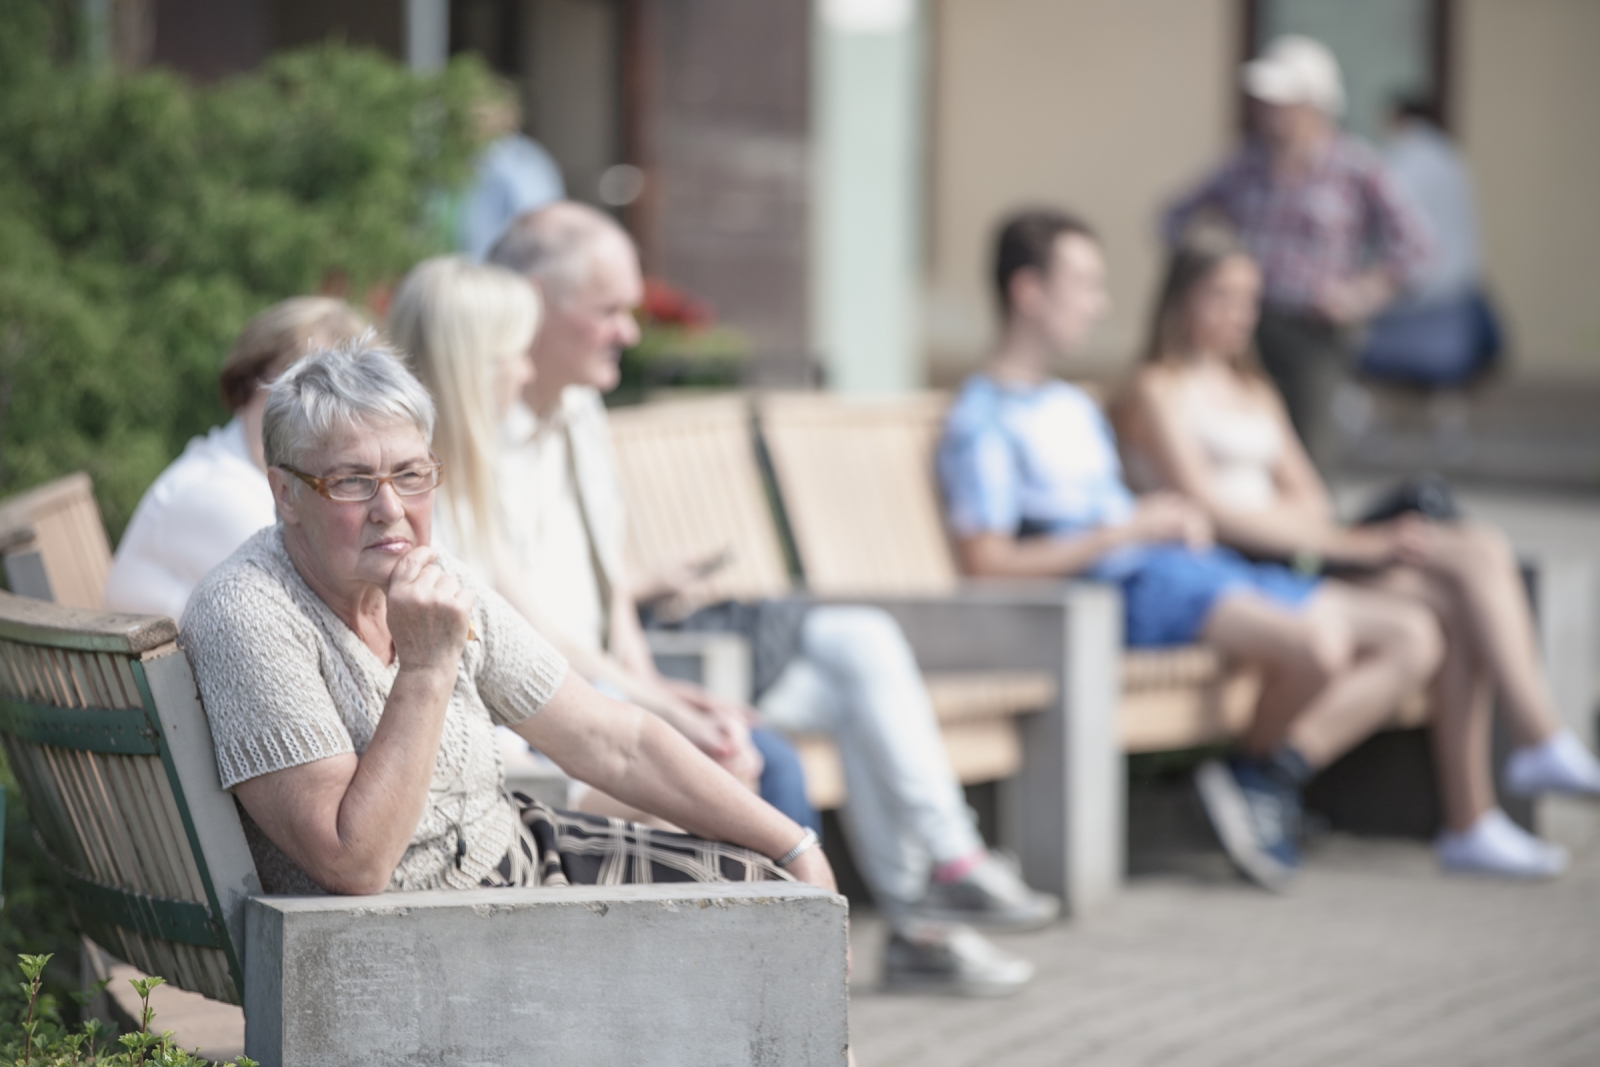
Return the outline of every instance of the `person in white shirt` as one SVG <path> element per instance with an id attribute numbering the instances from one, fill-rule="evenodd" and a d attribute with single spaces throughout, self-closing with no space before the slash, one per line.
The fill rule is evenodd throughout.
<path id="1" fill-rule="evenodd" d="M 1054 919 L 1060 901 L 1033 890 L 983 846 L 947 758 L 914 655 L 896 623 L 884 612 L 863 606 L 830 605 L 794 612 L 786 601 L 710 606 L 708 613 L 730 607 L 727 627 L 750 637 L 757 652 L 757 707 L 736 709 L 770 728 L 831 733 L 838 742 L 850 796 L 843 814 L 852 853 L 891 930 L 884 958 L 885 983 L 894 988 L 973 994 L 1010 993 L 1030 980 L 1032 965 L 1001 951 L 965 923 L 1029 929 Z M 644 289 L 636 252 L 626 233 L 609 217 L 582 205 L 565 201 L 517 218 L 490 254 L 490 261 L 532 279 L 546 301 L 546 320 L 532 349 L 536 375 L 522 393 L 528 412 L 509 422 L 502 500 L 517 539 L 512 552 L 544 576 L 539 602 L 573 642 L 597 649 L 637 678 L 658 680 L 644 638 L 623 557 L 625 512 L 600 394 L 617 386 L 619 352 L 640 339 L 633 314 Z M 680 697 L 719 712 L 708 695 L 678 684 Z M 758 666 L 762 658 L 782 661 L 770 672 Z M 761 654 L 781 643 L 782 655 Z"/>
<path id="2" fill-rule="evenodd" d="M 228 423 L 194 439 L 144 494 L 117 548 L 104 593 L 108 610 L 180 617 L 192 591 L 203 577 L 260 529 L 273 524 L 277 517 L 263 459 L 261 424 L 267 386 L 306 353 L 359 336 L 369 324 L 342 300 L 325 297 L 294 297 L 267 308 L 246 323 L 225 360 L 220 376 L 221 395 L 234 416 Z"/>

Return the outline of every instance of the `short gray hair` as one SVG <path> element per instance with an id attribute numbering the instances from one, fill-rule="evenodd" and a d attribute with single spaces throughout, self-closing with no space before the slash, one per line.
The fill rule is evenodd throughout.
<path id="1" fill-rule="evenodd" d="M 632 244 L 626 232 L 609 216 L 594 208 L 572 201 L 559 201 L 516 217 L 490 251 L 487 261 L 536 281 L 549 301 L 561 302 L 589 281 L 593 248 L 602 240 L 610 236 Z"/>
<path id="2" fill-rule="evenodd" d="M 269 389 L 262 422 L 264 457 L 268 466 L 296 464 L 303 453 L 327 441 L 338 428 L 365 423 L 410 422 L 431 442 L 436 411 L 431 397 L 392 348 L 381 342 L 371 330 L 359 338 L 310 355 L 290 367 Z"/>

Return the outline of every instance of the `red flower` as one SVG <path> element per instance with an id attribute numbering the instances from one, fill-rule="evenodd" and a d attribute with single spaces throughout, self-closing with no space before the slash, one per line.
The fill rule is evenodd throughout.
<path id="1" fill-rule="evenodd" d="M 639 315 L 647 323 L 681 326 L 689 330 L 701 330 L 715 324 L 714 310 L 709 303 L 659 278 L 645 278 L 644 293 Z"/>

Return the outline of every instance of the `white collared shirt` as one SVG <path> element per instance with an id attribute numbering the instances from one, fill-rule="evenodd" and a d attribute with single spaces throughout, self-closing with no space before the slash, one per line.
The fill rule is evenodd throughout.
<path id="1" fill-rule="evenodd" d="M 509 549 L 525 576 L 539 609 L 569 639 L 596 650 L 604 649 L 606 611 L 575 476 L 565 424 L 565 408 L 542 422 L 529 409 L 518 404 L 502 424 L 503 448 L 500 482 Z"/>
<path id="2" fill-rule="evenodd" d="M 106 585 L 105 598 L 108 610 L 165 615 L 178 620 L 193 590 L 207 573 L 230 556 L 257 531 L 278 521 L 273 497 L 265 472 L 256 466 L 248 450 L 241 421 L 237 418 L 190 441 L 181 455 L 153 483 L 142 498 L 118 546 Z"/>

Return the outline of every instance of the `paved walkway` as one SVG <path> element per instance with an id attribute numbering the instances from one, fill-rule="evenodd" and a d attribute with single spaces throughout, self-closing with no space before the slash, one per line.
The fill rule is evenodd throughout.
<path id="1" fill-rule="evenodd" d="M 1136 878 L 1117 902 L 1101 915 L 1034 934 L 1001 938 L 1006 947 L 1035 961 L 1040 974 L 1029 990 L 997 1002 L 873 994 L 882 928 L 865 916 L 856 923 L 852 1036 L 860 1067 L 1136 1067 L 1237 1067 L 1491 1065 L 1550 1067 L 1600 1064 L 1600 852 L 1591 836 L 1568 875 L 1552 883 L 1520 885 L 1441 877 L 1423 843 L 1334 837 L 1321 844 L 1293 892 L 1281 898 L 1261 893 L 1202 863 L 1188 873 Z"/>

